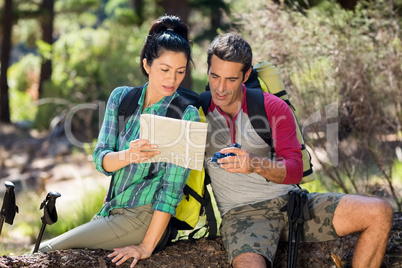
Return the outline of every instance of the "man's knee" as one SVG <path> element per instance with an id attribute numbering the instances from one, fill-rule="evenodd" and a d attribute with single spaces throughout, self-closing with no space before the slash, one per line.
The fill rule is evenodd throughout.
<path id="1" fill-rule="evenodd" d="M 386 223 L 392 224 L 393 216 L 393 209 L 391 205 L 388 201 L 381 199 L 377 198 L 377 201 L 376 206 L 369 208 L 373 211 L 372 213 L 376 214 L 377 219 L 383 219 L 383 222 L 388 222 Z"/>
<path id="2" fill-rule="evenodd" d="M 340 202 L 334 213 L 333 224 L 338 235 L 343 236 L 355 232 L 359 232 L 363 231 L 371 226 L 377 226 L 384 230 L 384 229 L 389 229 L 392 223 L 392 219 L 393 211 L 391 205 L 386 201 L 380 198 L 374 197 L 369 197 L 357 195 L 346 195 Z"/>
<path id="3" fill-rule="evenodd" d="M 253 253 L 249 252 L 250 253 L 243 253 L 235 257 L 232 262 L 232 267 L 234 268 L 249 267 L 270 267 L 270 262 L 263 256 L 257 253 Z"/>
<path id="4" fill-rule="evenodd" d="M 361 211 L 371 218 L 366 221 L 369 223 L 374 222 L 378 222 L 382 224 L 391 223 L 393 218 L 393 209 L 389 202 L 383 199 L 375 197 L 369 197 L 369 200 L 364 210 Z"/>

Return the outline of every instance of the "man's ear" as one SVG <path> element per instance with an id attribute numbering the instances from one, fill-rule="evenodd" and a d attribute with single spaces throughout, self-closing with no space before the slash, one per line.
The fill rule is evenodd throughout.
<path id="1" fill-rule="evenodd" d="M 149 74 L 149 67 L 147 63 L 147 59 L 145 57 L 142 62 L 144 68 L 147 74 Z"/>
<path id="2" fill-rule="evenodd" d="M 251 73 L 252 69 L 252 67 L 249 68 L 249 69 L 244 75 L 243 83 L 245 83 L 248 79 Z"/>

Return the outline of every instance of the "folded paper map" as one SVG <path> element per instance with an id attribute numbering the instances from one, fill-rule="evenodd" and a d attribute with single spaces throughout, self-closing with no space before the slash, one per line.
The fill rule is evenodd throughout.
<path id="1" fill-rule="evenodd" d="M 176 119 L 160 116 L 148 114 L 141 114 L 140 119 L 140 139 L 148 139 L 151 144 L 156 144 L 161 154 L 155 156 L 148 162 L 167 162 L 187 168 L 199 170 L 202 170 L 204 158 L 208 123 L 196 122 Z"/>

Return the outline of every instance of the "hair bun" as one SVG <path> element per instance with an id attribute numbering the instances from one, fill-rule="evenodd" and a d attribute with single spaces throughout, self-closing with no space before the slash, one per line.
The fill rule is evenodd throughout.
<path id="1" fill-rule="evenodd" d="M 154 59 L 158 58 L 161 54 L 161 52 L 167 51 L 182 52 L 187 56 L 187 63 L 192 62 L 191 53 L 191 42 L 188 38 L 188 27 L 177 16 L 165 15 L 154 21 L 150 29 L 144 45 L 141 51 L 140 56 L 141 62 L 146 59 L 148 65 L 151 65 Z M 148 78 L 148 73 L 144 70 L 144 66 L 142 63 L 141 69 L 144 75 Z"/>
<path id="2" fill-rule="evenodd" d="M 183 23 L 179 17 L 171 15 L 164 15 L 155 21 L 151 28 L 150 27 L 149 35 L 154 35 L 167 32 L 167 31 L 171 31 L 179 35 L 188 41 L 188 30 L 187 26 Z"/>

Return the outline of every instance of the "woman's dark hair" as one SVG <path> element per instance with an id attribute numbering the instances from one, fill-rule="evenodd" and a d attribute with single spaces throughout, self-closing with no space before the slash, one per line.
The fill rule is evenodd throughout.
<path id="1" fill-rule="evenodd" d="M 188 27 L 181 21 L 179 17 L 168 15 L 164 15 L 156 20 L 152 25 L 140 54 L 141 72 L 147 77 L 149 77 L 143 66 L 143 58 L 147 59 L 147 64 L 152 65 L 154 59 L 158 58 L 164 51 L 183 52 L 187 58 L 187 67 L 192 60 L 191 55 L 190 41 L 188 39 Z"/>
<path id="2" fill-rule="evenodd" d="M 212 41 L 207 50 L 207 63 L 209 68 L 211 64 L 211 59 L 214 54 L 219 58 L 224 61 L 234 62 L 243 64 L 242 72 L 244 74 L 251 68 L 252 64 L 252 50 L 248 42 L 239 36 L 230 32 L 225 34 L 219 35 Z"/>

